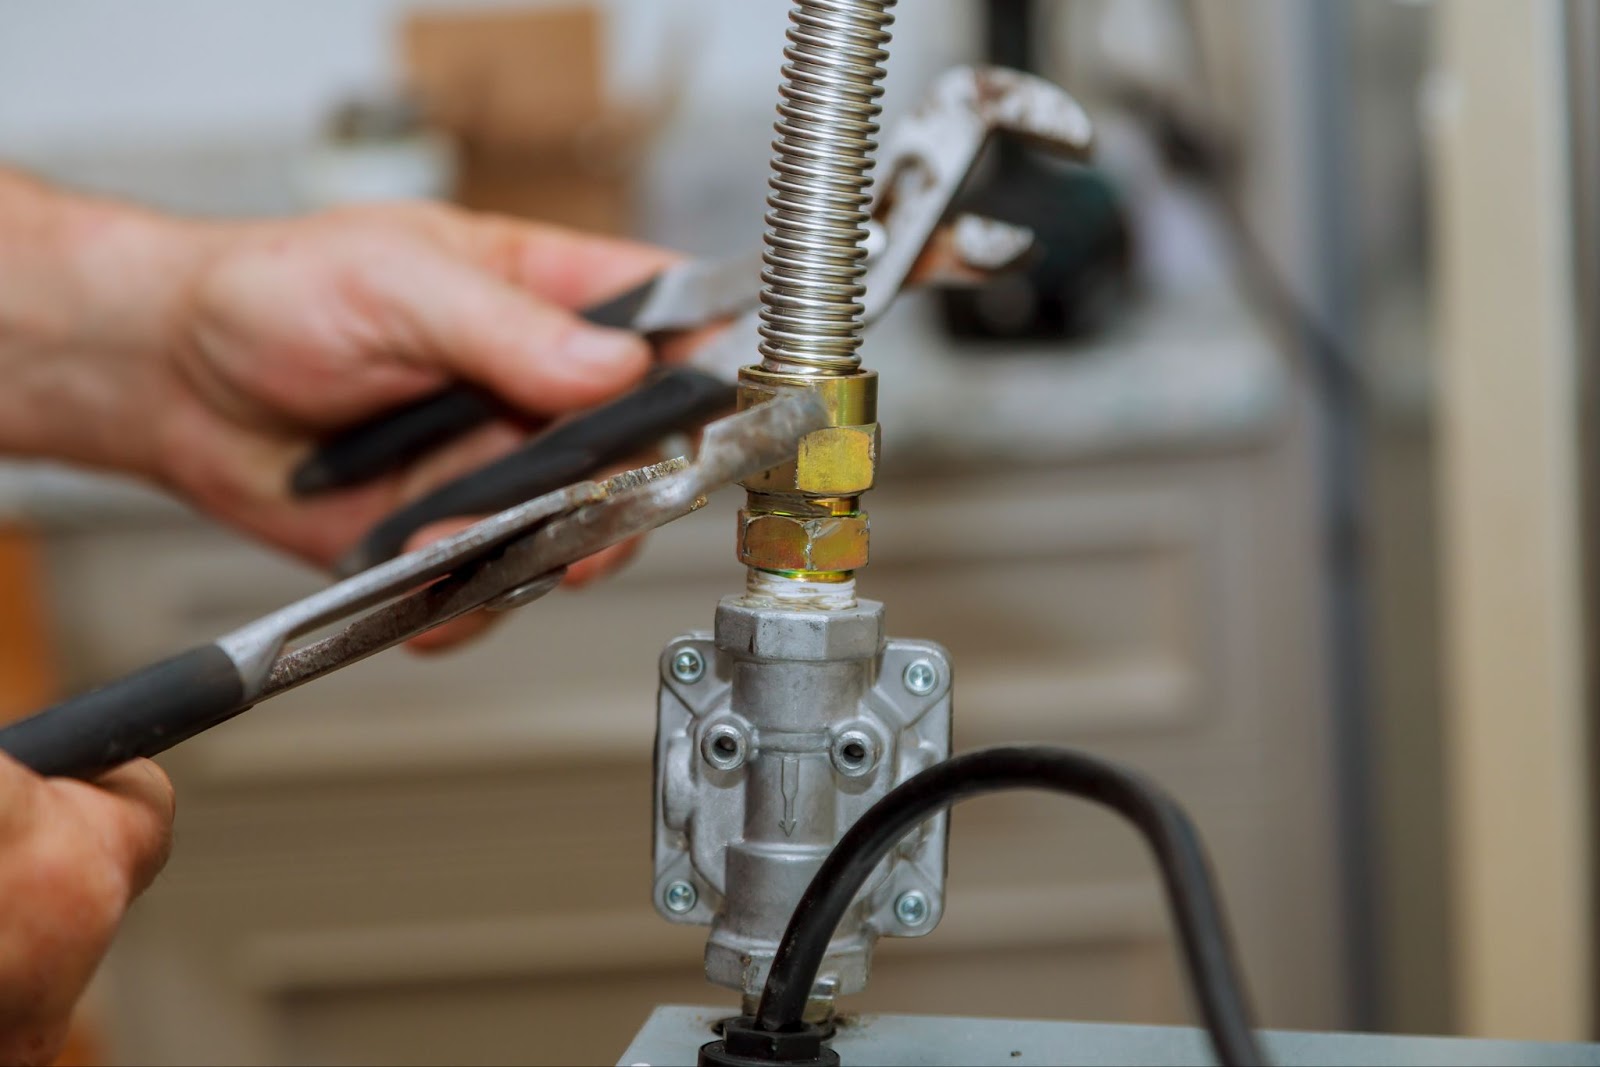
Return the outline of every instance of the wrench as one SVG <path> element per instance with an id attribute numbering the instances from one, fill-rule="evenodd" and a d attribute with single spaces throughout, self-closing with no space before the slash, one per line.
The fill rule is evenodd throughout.
<path id="1" fill-rule="evenodd" d="M 924 103 L 888 140 L 869 224 L 869 264 L 864 280 L 864 321 L 878 320 L 907 284 L 975 284 L 1019 262 L 1031 248 L 1032 235 L 1018 227 L 972 216 L 948 219 L 952 202 L 991 135 L 1019 136 L 1068 158 L 1086 158 L 1093 136 L 1086 112 L 1062 90 L 1034 76 L 997 68 L 957 68 L 938 78 Z M 517 452 L 442 487 L 387 517 L 339 562 L 338 572 L 347 575 L 394 555 L 419 528 L 441 519 L 492 512 L 625 460 L 669 434 L 690 430 L 711 416 L 732 406 L 738 369 L 752 358 L 758 343 L 759 316 L 753 309 L 691 354 L 687 363 L 660 369 L 633 393 L 551 428 Z M 743 269 L 700 270 L 699 277 L 719 277 L 725 285 L 748 285 L 749 302 L 756 300 L 754 259 Z M 671 316 L 654 296 L 639 306 L 656 306 L 656 321 L 684 328 L 691 316 Z M 700 286 L 698 300 L 723 308 L 735 302 Z"/>

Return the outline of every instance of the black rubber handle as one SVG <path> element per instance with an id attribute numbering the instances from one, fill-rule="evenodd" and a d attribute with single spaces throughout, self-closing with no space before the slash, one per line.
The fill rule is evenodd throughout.
<path id="1" fill-rule="evenodd" d="M 447 518 L 491 514 L 596 474 L 602 467 L 628 458 L 668 434 L 694 428 L 708 418 L 734 406 L 736 387 L 725 379 L 688 367 L 660 369 L 635 390 L 605 405 L 553 426 L 518 451 L 440 488 L 391 515 L 370 532 L 366 539 L 339 564 L 340 574 L 353 574 L 397 555 L 411 535 L 428 524 Z"/>
<path id="2" fill-rule="evenodd" d="M 448 387 L 398 409 L 386 412 L 352 427 L 323 442 L 313 454 L 299 464 L 291 474 L 290 489 L 295 496 L 304 497 L 361 484 L 399 468 L 488 421 L 504 408 L 489 393 L 465 384 Z M 654 277 L 618 296 L 581 313 L 590 324 L 617 329 L 631 329 L 657 281 Z"/>
<path id="3" fill-rule="evenodd" d="M 218 645 L 210 644 L 179 654 L 0 729 L 0 749 L 39 774 L 90 779 L 135 757 L 155 755 L 245 710 L 244 685 L 233 660 Z"/>
<path id="4" fill-rule="evenodd" d="M 490 420 L 500 406 L 490 395 L 468 385 L 456 385 L 358 425 L 329 439 L 292 471 L 290 491 L 299 498 L 363 483 L 396 469 Z"/>

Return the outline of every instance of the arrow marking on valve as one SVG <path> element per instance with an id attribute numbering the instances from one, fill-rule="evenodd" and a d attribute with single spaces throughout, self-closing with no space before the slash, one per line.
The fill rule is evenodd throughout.
<path id="1" fill-rule="evenodd" d="M 794 807 L 798 786 L 798 767 L 796 759 L 792 757 L 783 757 L 780 776 L 780 786 L 783 799 L 783 814 L 779 824 L 786 836 L 791 836 L 796 824 L 794 817 Z"/>

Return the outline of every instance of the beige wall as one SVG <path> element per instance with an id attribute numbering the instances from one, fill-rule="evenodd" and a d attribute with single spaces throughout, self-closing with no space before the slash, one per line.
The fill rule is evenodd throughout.
<path id="1" fill-rule="evenodd" d="M 1591 1032 L 1589 847 L 1575 472 L 1575 405 L 1560 5 L 1553 0 L 1438 5 L 1440 74 L 1433 93 L 1438 210 L 1442 522 L 1447 706 L 1446 729 L 1457 909 L 1453 923 L 1460 967 L 1458 1017 L 1468 1033 L 1501 1037 L 1580 1038 Z"/>

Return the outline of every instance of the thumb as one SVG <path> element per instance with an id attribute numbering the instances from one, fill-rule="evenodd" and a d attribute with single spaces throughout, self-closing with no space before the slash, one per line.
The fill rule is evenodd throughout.
<path id="1" fill-rule="evenodd" d="M 409 338 L 412 358 L 489 389 L 514 406 L 534 414 L 550 415 L 595 404 L 627 388 L 645 372 L 651 358 L 648 344 L 635 333 L 590 325 L 574 314 L 542 300 L 473 265 L 437 254 L 418 258 L 401 271 L 382 272 L 378 297 Z"/>

